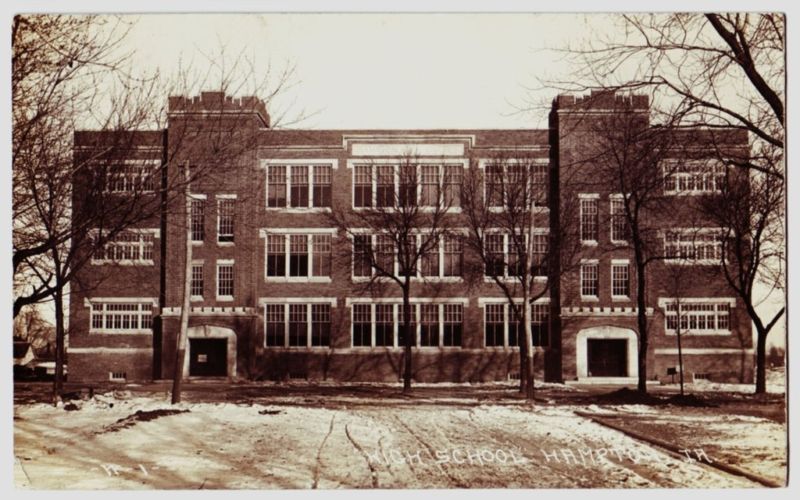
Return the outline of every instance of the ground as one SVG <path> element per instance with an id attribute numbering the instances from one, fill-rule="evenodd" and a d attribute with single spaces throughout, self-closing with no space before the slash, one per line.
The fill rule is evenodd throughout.
<path id="1" fill-rule="evenodd" d="M 737 393 L 708 392 L 679 405 L 667 388 L 658 388 L 645 404 L 630 402 L 631 393 L 614 389 L 543 385 L 533 406 L 520 399 L 513 383 L 420 385 L 411 397 L 402 396 L 399 384 L 342 385 L 319 383 L 268 384 L 264 383 L 223 384 L 207 382 L 187 384 L 183 403 L 173 406 L 167 400 L 166 384 L 97 389 L 92 398 L 85 394 L 57 408 L 43 402 L 48 386 L 28 384 L 15 387 L 15 482 L 18 488 L 79 488 L 83 489 L 132 488 L 393 488 L 700 487 L 760 487 L 758 482 L 666 451 L 575 413 L 627 416 L 614 419 L 640 431 L 677 443 L 692 458 L 726 462 L 780 484 L 786 479 L 786 431 L 782 395 L 759 398 Z"/>

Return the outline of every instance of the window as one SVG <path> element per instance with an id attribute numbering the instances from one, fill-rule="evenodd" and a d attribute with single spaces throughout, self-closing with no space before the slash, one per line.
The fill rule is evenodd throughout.
<path id="1" fill-rule="evenodd" d="M 485 248 L 487 260 L 487 264 L 484 275 L 488 277 L 496 276 L 507 279 L 524 276 L 525 272 L 522 257 L 529 251 L 527 246 L 528 240 L 527 235 L 519 234 L 507 235 L 509 234 L 490 233 L 485 236 Z M 548 233 L 536 232 L 533 236 L 532 272 L 534 276 L 547 277 L 547 271 Z"/>
<path id="2" fill-rule="evenodd" d="M 126 372 L 122 371 L 111 371 L 113 372 L 109 372 L 109 380 L 112 381 L 121 382 L 125 382 L 127 379 Z"/>
<path id="3" fill-rule="evenodd" d="M 439 205 L 439 167 L 436 165 L 422 165 L 421 170 L 421 205 L 431 207 Z"/>
<path id="4" fill-rule="evenodd" d="M 463 305 L 459 303 L 424 303 L 420 304 L 411 304 L 411 318 L 410 333 L 413 347 L 461 347 L 463 314 Z M 403 304 L 376 303 L 378 304 L 352 304 L 352 321 L 353 347 L 404 347 Z M 395 332 L 397 332 L 397 339 L 395 344 Z M 374 341 L 371 337 L 374 331 Z"/>
<path id="5" fill-rule="evenodd" d="M 533 242 L 532 269 L 532 275 L 540 277 L 546 277 L 548 274 L 547 262 L 548 242 L 549 234 L 535 233 Z"/>
<path id="6" fill-rule="evenodd" d="M 525 337 L 524 327 L 513 307 L 506 303 L 487 303 L 484 310 L 485 340 L 485 347 L 518 347 Z M 531 322 L 532 346 L 549 346 L 549 303 L 537 303 L 531 304 Z M 522 314 L 523 303 L 514 304 L 519 310 L 519 314 Z"/>
<path id="7" fill-rule="evenodd" d="M 549 328 L 550 324 L 549 317 L 549 304 L 534 303 L 531 310 L 532 318 L 531 317 L 532 333 L 532 344 L 535 346 L 549 346 Z"/>
<path id="8" fill-rule="evenodd" d="M 318 165 L 313 167 L 314 171 L 313 184 L 314 188 L 313 193 L 313 207 L 332 207 L 332 201 L 331 172 L 331 166 L 325 165 Z"/>
<path id="9" fill-rule="evenodd" d="M 96 248 L 92 257 L 92 263 L 101 263 L 105 262 L 153 264 L 154 240 L 154 231 L 141 231 L 131 230 L 129 231 L 123 231 L 108 239 L 104 245 Z"/>
<path id="10" fill-rule="evenodd" d="M 597 198 L 580 198 L 580 233 L 582 242 L 587 243 L 593 243 L 597 242 L 598 236 L 598 213 Z"/>
<path id="11" fill-rule="evenodd" d="M 289 276 L 294 277 L 307 277 L 309 272 L 308 263 L 308 256 L 309 252 L 308 245 L 308 235 L 289 235 L 290 239 L 289 272 Z"/>
<path id="12" fill-rule="evenodd" d="M 192 241 L 199 242 L 204 241 L 205 235 L 205 199 L 195 198 L 191 202 L 191 233 Z"/>
<path id="13" fill-rule="evenodd" d="M 299 347 L 307 345 L 307 332 L 308 328 L 307 319 L 307 304 L 289 304 L 289 347 Z"/>
<path id="14" fill-rule="evenodd" d="M 233 262 L 223 261 L 217 261 L 217 299 L 232 299 L 234 294 L 234 283 Z"/>
<path id="15" fill-rule="evenodd" d="M 670 195 L 681 194 L 694 194 L 720 192 L 726 181 L 726 166 L 718 161 L 684 161 L 683 163 L 669 162 L 664 167 L 664 193 Z"/>
<path id="16" fill-rule="evenodd" d="M 421 311 L 420 346 L 426 347 L 439 346 L 439 304 L 421 304 Z"/>
<path id="17" fill-rule="evenodd" d="M 91 301 L 90 306 L 90 332 L 109 333 L 140 333 L 152 329 L 152 302 L 115 302 Z"/>
<path id="18" fill-rule="evenodd" d="M 332 252 L 332 234 L 328 233 L 316 234 L 266 234 L 266 278 L 275 280 L 279 279 L 299 281 L 308 281 L 318 277 L 322 281 L 330 280 Z"/>
<path id="19" fill-rule="evenodd" d="M 730 302 L 714 302 L 712 298 L 707 301 L 698 302 L 694 299 L 684 299 L 685 301 L 670 300 L 665 306 L 666 331 L 670 334 L 675 334 L 680 324 L 681 334 L 730 334 Z"/>
<path id="20" fill-rule="evenodd" d="M 581 264 L 580 273 L 581 296 L 584 298 L 598 298 L 598 264 L 594 262 L 592 263 L 585 263 Z"/>
<path id="21" fill-rule="evenodd" d="M 314 164 L 312 160 L 309 164 L 271 165 L 267 167 L 267 208 L 309 208 L 332 207 L 332 165 L 326 165 Z"/>
<path id="22" fill-rule="evenodd" d="M 626 298 L 630 297 L 630 288 L 629 265 L 628 263 L 612 263 L 611 268 L 612 294 L 612 298 Z"/>
<path id="23" fill-rule="evenodd" d="M 354 304 L 352 308 L 352 344 L 354 347 L 367 346 L 371 346 L 371 304 Z"/>
<path id="24" fill-rule="evenodd" d="M 624 199 L 620 196 L 613 196 L 610 200 L 611 237 L 611 242 L 625 242 L 629 240 L 629 228 L 625 211 Z"/>
<path id="25" fill-rule="evenodd" d="M 268 166 L 267 203 L 267 207 L 286 207 L 287 201 L 287 175 L 286 166 Z"/>
<path id="26" fill-rule="evenodd" d="M 504 189 L 503 176 L 503 169 L 501 165 L 487 165 L 486 170 L 486 192 L 487 206 L 492 207 L 503 207 L 503 193 Z"/>
<path id="27" fill-rule="evenodd" d="M 380 166 L 377 166 L 377 193 L 376 207 L 391 207 L 395 205 L 395 190 L 394 167 L 389 165 L 384 165 Z"/>
<path id="28" fill-rule="evenodd" d="M 444 310 L 443 324 L 444 328 L 443 333 L 443 346 L 454 347 L 460 347 L 462 343 L 463 304 L 443 304 Z"/>
<path id="29" fill-rule="evenodd" d="M 159 170 L 157 161 L 141 160 L 123 160 L 107 166 L 103 171 L 101 166 L 98 170 L 105 175 L 105 190 L 114 193 L 151 192 L 155 190 L 157 183 Z"/>
<path id="30" fill-rule="evenodd" d="M 371 166 L 363 166 L 354 166 L 354 197 L 353 199 L 354 207 L 371 207 L 373 195 L 372 188 L 373 183 L 371 170 Z"/>
<path id="31" fill-rule="evenodd" d="M 285 345 L 285 309 L 284 304 L 265 304 L 265 323 L 266 333 L 265 331 L 266 346 L 279 346 L 281 347 Z"/>
<path id="32" fill-rule="evenodd" d="M 461 276 L 463 271 L 463 243 L 460 238 L 452 236 L 444 237 L 444 261 L 443 274 L 447 277 L 454 277 Z"/>
<path id="33" fill-rule="evenodd" d="M 504 304 L 486 304 L 485 309 L 485 344 L 487 347 L 500 346 L 504 346 L 505 310 Z"/>
<path id="34" fill-rule="evenodd" d="M 371 276 L 372 268 L 370 262 L 370 258 L 369 254 L 370 250 L 370 241 L 371 239 L 369 235 L 355 235 L 353 239 L 353 277 L 367 277 Z"/>
<path id="35" fill-rule="evenodd" d="M 330 319 L 330 304 L 312 304 L 312 327 L 311 346 L 330 346 L 330 332 L 331 328 Z"/>
<path id="36" fill-rule="evenodd" d="M 391 236 L 385 235 L 376 235 L 375 240 L 375 265 L 385 273 L 390 274 L 394 273 L 395 252 L 394 251 L 394 242 Z"/>
<path id="37" fill-rule="evenodd" d="M 401 165 L 399 168 L 399 195 L 398 199 L 399 205 L 405 207 L 416 206 L 418 202 L 417 197 L 417 187 L 419 183 L 417 175 L 417 169 L 416 165 Z"/>
<path id="38" fill-rule="evenodd" d="M 445 165 L 444 169 L 443 190 L 444 188 L 443 199 L 445 206 L 449 208 L 461 206 L 461 199 L 463 179 L 463 167 L 460 165 Z"/>
<path id="39" fill-rule="evenodd" d="M 679 230 L 666 232 L 664 236 L 664 251 L 668 262 L 683 261 L 698 264 L 711 264 L 718 263 L 722 257 L 722 236 L 716 230 L 701 229 L 699 230 Z"/>
<path id="40" fill-rule="evenodd" d="M 375 304 L 375 346 L 394 346 L 394 306 L 391 304 Z"/>
<path id="41" fill-rule="evenodd" d="M 504 239 L 504 235 L 500 234 L 487 234 L 485 237 L 485 241 L 487 261 L 486 276 L 496 276 L 500 277 L 505 276 L 505 260 Z"/>
<path id="42" fill-rule="evenodd" d="M 192 298 L 202 298 L 204 290 L 204 268 L 203 263 L 198 263 L 196 264 L 192 264 L 191 285 L 191 294 Z"/>
<path id="43" fill-rule="evenodd" d="M 234 242 L 234 222 L 235 204 L 236 200 L 233 198 L 223 198 L 218 200 L 218 242 L 223 243 L 230 243 Z"/>
<path id="44" fill-rule="evenodd" d="M 267 277 L 274 277 L 285 276 L 286 270 L 286 260 L 285 235 L 271 235 L 267 235 Z"/>
<path id="45" fill-rule="evenodd" d="M 439 247 L 438 242 L 428 242 L 430 246 L 422 255 L 420 267 L 422 276 L 427 277 L 440 277 L 439 260 Z"/>
<path id="46" fill-rule="evenodd" d="M 312 251 L 313 259 L 312 276 L 330 276 L 331 270 L 331 260 L 332 256 L 331 245 L 331 235 L 327 234 L 314 234 L 312 240 Z"/>
<path id="47" fill-rule="evenodd" d="M 291 166 L 291 172 L 290 207 L 309 207 L 309 179 L 308 181 L 309 170 L 307 166 Z"/>

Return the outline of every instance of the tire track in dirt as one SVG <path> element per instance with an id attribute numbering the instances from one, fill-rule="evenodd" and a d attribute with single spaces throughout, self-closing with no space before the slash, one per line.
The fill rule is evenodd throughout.
<path id="1" fill-rule="evenodd" d="M 322 451 L 328 439 L 331 435 L 333 431 L 335 419 L 335 413 L 331 418 L 330 425 L 327 433 L 321 442 L 317 452 L 314 472 L 313 479 L 312 489 L 317 489 L 319 480 L 322 463 L 322 456 L 321 458 Z"/>
<path id="2" fill-rule="evenodd" d="M 409 426 L 396 415 L 393 415 L 397 422 L 420 444 L 427 450 L 432 458 L 437 456 L 434 448 Z M 437 459 L 435 462 L 440 471 L 448 480 L 452 484 L 459 488 L 469 488 L 469 485 L 446 469 Z"/>
<path id="3" fill-rule="evenodd" d="M 345 433 L 348 439 L 351 443 L 362 456 L 364 459 L 369 469 L 372 483 L 372 488 L 379 488 L 379 483 L 378 476 L 377 472 L 375 468 L 372 464 L 368 456 L 364 450 L 361 446 L 352 436 L 349 431 L 349 424 L 345 424 Z"/>

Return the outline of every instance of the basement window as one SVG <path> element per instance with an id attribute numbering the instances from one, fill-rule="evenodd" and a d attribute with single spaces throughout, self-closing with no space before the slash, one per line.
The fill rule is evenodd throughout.
<path id="1" fill-rule="evenodd" d="M 121 382 L 126 382 L 127 378 L 126 376 L 126 372 L 117 372 L 111 371 L 113 372 L 109 372 L 109 379 L 110 381 Z"/>

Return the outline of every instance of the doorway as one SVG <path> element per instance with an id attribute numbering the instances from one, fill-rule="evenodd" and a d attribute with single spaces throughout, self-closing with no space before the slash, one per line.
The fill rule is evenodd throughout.
<path id="1" fill-rule="evenodd" d="M 627 369 L 628 362 L 627 339 L 587 339 L 588 369 L 588 376 L 593 377 L 624 377 L 628 376 Z"/>
<path id="2" fill-rule="evenodd" d="M 227 339 L 223 338 L 197 338 L 193 339 L 189 339 L 190 345 L 189 376 L 211 377 L 225 377 L 228 375 L 227 362 Z"/>

